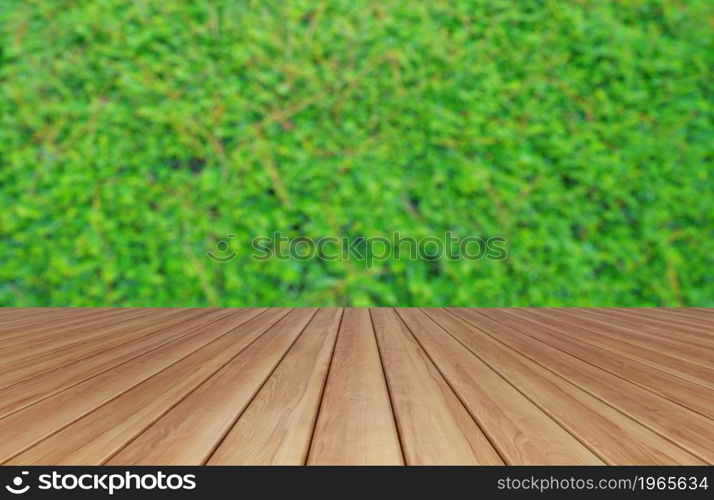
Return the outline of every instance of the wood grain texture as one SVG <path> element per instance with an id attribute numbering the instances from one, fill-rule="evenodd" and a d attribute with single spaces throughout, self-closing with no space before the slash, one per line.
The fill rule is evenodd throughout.
<path id="1" fill-rule="evenodd" d="M 95 409 L 111 401 L 116 405 L 116 397 L 158 374 L 165 376 L 165 370 L 198 350 L 208 346 L 212 354 L 219 354 L 223 345 L 213 343 L 244 322 L 244 313 L 232 313 L 215 322 L 200 328 L 170 344 L 151 351 L 74 386 L 0 419 L 0 433 L 5 437 L 0 443 L 0 461 L 4 461 L 21 451 L 56 432 Z M 141 398 L 127 401 L 125 407 L 128 412 L 146 411 L 146 406 Z M 79 441 L 79 434 L 72 432 L 65 446 L 75 446 Z M 158 390 L 149 393 L 151 401 L 158 401 L 167 394 Z M 203 363 L 197 363 L 192 369 L 203 368 Z M 100 425 L 107 425 L 113 420 L 103 420 Z M 175 375 L 170 381 L 176 381 Z"/>
<path id="2" fill-rule="evenodd" d="M 714 417 L 714 392 L 707 388 L 612 352 L 607 349 L 592 345 L 563 333 L 562 329 L 548 327 L 528 320 L 520 311 L 504 310 L 495 311 L 487 309 L 482 313 L 502 323 L 566 352 L 652 391 L 710 418 Z"/>
<path id="3" fill-rule="evenodd" d="M 608 313 L 615 317 L 626 318 L 630 320 L 643 325 L 647 325 L 662 331 L 675 331 L 690 334 L 694 338 L 711 339 L 714 334 L 712 327 L 708 322 L 702 324 L 690 316 L 685 319 L 679 317 L 673 316 L 665 311 L 654 309 L 646 315 L 629 309 L 621 309 L 608 310 Z"/>
<path id="4" fill-rule="evenodd" d="M 539 313 L 519 310 L 512 313 L 527 318 L 529 322 L 549 328 L 549 331 L 554 331 L 596 347 L 600 348 L 676 376 L 704 386 L 710 389 L 714 388 L 714 370 L 689 361 L 671 353 L 668 349 L 662 348 L 658 342 L 654 341 L 645 346 L 632 342 L 632 336 L 619 335 L 616 331 L 603 335 L 568 321 L 569 316 L 563 317 L 557 310 L 545 316 Z"/>
<path id="5" fill-rule="evenodd" d="M 0 463 L 16 465 L 129 464 L 316 464 L 333 465 L 354 464 L 714 464 L 714 314 L 711 309 L 463 308 L 432 309 L 136 308 L 0 309 Z"/>
<path id="6" fill-rule="evenodd" d="M 571 355 L 535 338 L 502 324 L 485 315 L 482 310 L 464 309 L 454 309 L 454 313 L 462 317 L 481 330 L 559 375 L 634 418 L 708 463 L 714 463 L 714 428 L 711 420 L 705 417 L 626 380 L 618 377 L 586 361 Z"/>
<path id="7" fill-rule="evenodd" d="M 697 345 L 690 342 L 691 336 L 679 335 L 675 332 L 657 332 L 637 324 L 628 324 L 608 316 L 601 316 L 585 309 L 575 312 L 552 311 L 550 317 L 557 319 L 569 324 L 583 327 L 602 336 L 611 336 L 632 344 L 652 349 L 714 370 L 714 349 L 703 345 Z M 547 318 L 548 314 L 541 311 L 529 309 L 528 312 Z"/>
<path id="8" fill-rule="evenodd" d="M 378 350 L 368 309 L 347 309 L 344 314 L 328 377 L 308 458 L 308 464 L 323 465 L 403 465 L 403 457 Z"/>
<path id="9" fill-rule="evenodd" d="M 288 350 L 296 340 L 316 311 L 312 309 L 299 309 L 292 312 L 283 320 L 270 328 L 187 396 L 124 448 L 107 463 L 111 465 L 139 464 L 148 465 L 201 465 L 205 463 L 250 401 Z"/>
<path id="10" fill-rule="evenodd" d="M 0 389 L 0 418 L 100 374 L 135 358 L 146 354 L 175 340 L 187 335 L 197 328 L 208 326 L 219 319 L 226 316 L 226 312 L 212 311 L 214 312 L 186 311 L 186 315 L 179 318 L 180 324 L 174 323 L 174 319 L 165 321 L 158 320 L 145 325 L 153 334 L 146 334 L 133 341 L 93 354 L 88 355 L 81 347 L 67 352 L 63 351 L 46 359 L 36 359 L 30 364 L 24 364 L 9 373 L 1 373 L 9 386 Z M 115 338 L 110 335 L 107 339 Z M 57 364 L 56 368 L 50 367 Z"/>
<path id="11" fill-rule="evenodd" d="M 204 325 L 212 321 L 208 311 L 194 310 L 185 310 L 169 316 L 156 315 L 151 317 L 151 321 L 147 321 L 147 316 L 119 322 L 115 322 L 108 326 L 94 328 L 102 334 L 96 338 L 58 349 L 32 357 L 31 361 L 0 366 L 0 387 L 6 387 L 16 383 L 62 367 L 82 359 L 87 359 L 107 351 L 113 352 L 117 348 L 140 341 L 151 333 L 168 331 L 172 333 L 183 330 L 172 326 L 181 326 L 185 328 L 186 324 Z M 213 314 L 226 314 L 214 311 Z M 106 355 L 99 358 L 106 359 Z"/>
<path id="12" fill-rule="evenodd" d="M 603 463 L 599 458 L 560 426 L 487 365 L 473 355 L 455 339 L 447 334 L 421 311 L 413 309 L 400 309 L 399 313 L 424 349 L 439 368 L 506 462 L 510 465 L 520 465 L 529 463 L 594 465 Z"/>
<path id="13" fill-rule="evenodd" d="M 607 463 L 613 465 L 648 464 L 652 465 L 703 464 L 701 460 L 660 436 L 645 426 L 608 405 L 604 405 L 595 397 L 496 340 L 477 328 L 444 310 L 425 310 L 428 315 L 532 401 Z"/>
<path id="14" fill-rule="evenodd" d="M 216 322 L 210 331 L 212 340 L 151 377 L 144 380 L 109 401 L 77 419 L 45 440 L 26 450 L 7 463 L 78 465 L 94 465 L 104 463 L 148 426 L 160 417 L 261 335 L 264 330 L 286 315 L 286 310 L 276 310 L 256 315 L 257 311 L 253 310 L 238 314 L 234 313 L 225 319 L 225 323 Z"/>
<path id="15" fill-rule="evenodd" d="M 557 311 L 568 315 L 573 318 L 579 323 L 583 323 L 583 317 L 595 319 L 600 325 L 606 327 L 605 331 L 609 333 L 613 331 L 623 331 L 629 335 L 641 336 L 645 335 L 649 339 L 656 340 L 660 342 L 674 343 L 698 352 L 704 350 L 711 364 L 712 353 L 714 353 L 714 337 L 699 333 L 695 334 L 679 330 L 677 327 L 665 326 L 661 324 L 657 327 L 645 324 L 638 318 L 630 315 L 623 315 L 620 311 L 584 309 L 573 310 Z"/>
<path id="16" fill-rule="evenodd" d="M 371 312 L 397 421 L 407 465 L 435 464 L 440 465 L 490 465 L 503 464 L 503 461 L 461 402 L 408 329 L 393 310 L 373 309 Z"/>
<path id="17" fill-rule="evenodd" d="M 342 316 L 342 309 L 328 309 L 320 310 L 235 424 L 208 461 L 209 465 L 301 465 L 306 462 L 322 394 Z"/>

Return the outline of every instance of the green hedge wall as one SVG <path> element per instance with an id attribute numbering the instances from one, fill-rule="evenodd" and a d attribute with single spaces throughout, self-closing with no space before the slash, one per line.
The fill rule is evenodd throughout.
<path id="1" fill-rule="evenodd" d="M 714 63 L 714 4 L 708 0 L 547 1 L 543 0 L 320 1 L 10 0 L 1 5 L 0 88 L 0 306 L 370 305 L 625 306 L 714 305 L 714 126 L 712 78 Z M 313 236 L 444 235 L 501 235 L 509 239 L 506 261 L 388 260 L 368 268 L 358 261 L 256 261 L 250 258 L 250 238 L 275 232 Z M 205 255 L 230 232 L 237 259 L 217 265 Z"/>

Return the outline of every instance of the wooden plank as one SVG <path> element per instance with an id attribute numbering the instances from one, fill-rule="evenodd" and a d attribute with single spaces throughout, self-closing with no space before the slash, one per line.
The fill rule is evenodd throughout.
<path id="1" fill-rule="evenodd" d="M 714 327 L 714 318 L 708 315 L 689 308 L 655 308 L 648 310 L 643 310 L 640 308 L 619 308 L 619 310 L 637 315 L 644 314 L 649 317 L 657 318 L 657 317 L 671 321 L 677 324 L 688 324 L 702 328 L 707 331 L 711 331 Z"/>
<path id="2" fill-rule="evenodd" d="M 397 311 L 471 413 L 508 465 L 536 464 L 547 465 L 563 464 L 592 465 L 604 463 L 599 458 L 472 353 L 456 340 L 445 332 L 419 310 L 405 308 Z"/>
<path id="3" fill-rule="evenodd" d="M 347 309 L 344 314 L 338 337 L 308 458 L 308 464 L 319 465 L 403 465 L 403 457 L 378 350 L 368 310 L 364 309 Z"/>
<path id="4" fill-rule="evenodd" d="M 201 465 L 205 463 L 233 425 L 238 417 L 298 337 L 315 313 L 316 309 L 296 309 L 283 321 L 272 327 L 144 431 L 108 461 L 107 465 L 139 464 L 144 465 Z"/>
<path id="5" fill-rule="evenodd" d="M 126 322 L 119 322 L 100 330 L 104 334 L 96 338 L 50 351 L 20 362 L 0 366 L 0 389 L 24 380 L 98 354 L 137 340 L 154 332 L 163 329 L 188 321 L 192 318 L 199 318 L 210 313 L 199 310 L 182 310 L 169 315 L 154 315 L 148 310 L 145 315 Z M 222 314 L 228 314 L 227 312 L 213 311 L 217 319 Z M 204 323 L 211 320 L 205 318 Z"/>
<path id="6" fill-rule="evenodd" d="M 54 309 L 36 308 L 24 310 L 20 309 L 0 308 L 0 343 L 4 339 L 11 336 L 20 334 L 23 329 L 29 326 L 35 326 L 39 323 L 50 321 L 57 323 L 64 321 L 73 321 L 83 314 L 79 311 L 75 311 L 70 309 Z M 89 313 L 84 312 L 85 315 Z"/>
<path id="7" fill-rule="evenodd" d="M 40 321 L 36 320 L 24 326 L 16 326 L 8 329 L 0 338 L 0 353 L 10 352 L 19 345 L 26 345 L 36 343 L 40 341 L 48 341 L 70 335 L 76 332 L 82 332 L 88 328 L 114 323 L 151 312 L 151 310 L 132 309 L 128 310 L 118 309 L 110 311 L 93 313 L 89 312 L 70 316 L 65 320 L 58 321 L 54 318 L 44 318 Z"/>
<path id="8" fill-rule="evenodd" d="M 47 333 L 28 337 L 3 348 L 0 353 L 0 366 L 8 366 L 30 361 L 35 358 L 56 350 L 81 344 L 105 336 L 107 330 L 121 328 L 130 318 L 119 316 L 106 319 L 101 322 L 89 321 L 76 328 L 65 330 L 60 329 Z M 142 319 L 142 315 L 151 314 L 150 310 L 131 314 L 132 319 Z M 156 315 L 176 314 L 176 312 L 157 312 Z"/>
<path id="9" fill-rule="evenodd" d="M 518 309 L 508 309 L 507 313 L 526 319 L 531 323 L 546 327 L 551 332 L 556 332 L 574 339 L 580 342 L 586 343 L 649 366 L 683 379 L 699 384 L 710 389 L 714 388 L 714 371 L 708 368 L 671 355 L 662 350 L 658 350 L 636 344 L 632 344 L 618 337 L 616 332 L 611 330 L 609 334 L 601 335 L 579 325 L 577 321 L 567 316 L 563 317 L 558 311 L 550 310 L 545 313 L 540 313 Z M 657 345 L 655 341 L 649 345 Z M 566 320 L 570 318 L 570 323 Z"/>
<path id="10" fill-rule="evenodd" d="M 199 328 L 206 327 L 214 322 L 233 314 L 230 310 L 214 310 L 206 312 L 186 310 L 188 316 L 180 317 L 181 324 L 172 324 L 151 335 L 146 335 L 136 340 L 78 360 L 13 384 L 0 390 L 0 418 L 100 374 L 130 360 L 167 344 L 172 341 L 187 335 Z M 30 373 L 36 368 L 35 363 L 22 366 Z M 21 377 L 25 372 L 19 371 L 12 374 Z M 161 328 L 163 323 L 149 323 Z"/>
<path id="11" fill-rule="evenodd" d="M 619 319 L 608 316 L 592 315 L 589 311 L 565 312 L 560 309 L 554 310 L 545 309 L 541 311 L 528 308 L 527 312 L 545 317 L 551 317 L 572 325 L 579 325 L 586 328 L 595 333 L 614 337 L 632 344 L 650 348 L 676 356 L 689 362 L 710 368 L 714 368 L 714 349 L 694 345 L 678 337 L 677 332 L 671 332 L 667 334 L 659 332 L 651 333 L 644 327 L 626 323 Z"/>
<path id="12" fill-rule="evenodd" d="M 519 331 L 523 334 L 531 336 L 599 367 L 654 392 L 710 418 L 714 415 L 714 397 L 711 390 L 633 360 L 620 356 L 609 351 L 577 340 L 569 336 L 560 334 L 558 330 L 543 326 L 529 321 L 519 313 L 504 309 L 495 310 L 485 309 L 478 312 Z"/>
<path id="13" fill-rule="evenodd" d="M 249 309 L 240 314 L 234 314 L 229 318 L 234 320 L 234 326 L 211 342 L 119 395 L 60 429 L 8 461 L 8 464 L 98 465 L 105 462 L 141 432 L 255 340 L 268 328 L 286 315 L 287 310 L 271 310 L 258 314 Z M 241 323 L 236 323 L 239 316 L 250 319 Z"/>
<path id="14" fill-rule="evenodd" d="M 486 437 L 402 321 L 392 309 L 372 309 L 371 313 L 400 436 L 407 465 L 502 465 L 503 461 Z"/>
<path id="15" fill-rule="evenodd" d="M 61 327 L 70 324 L 75 324 L 88 318 L 96 318 L 113 314 L 120 314 L 123 310 L 136 311 L 136 309 L 98 308 L 38 308 L 20 309 L 17 314 L 8 314 L 16 309 L 0 308 L 3 315 L 0 319 L 0 342 L 7 339 L 19 337 L 37 330 L 41 331 L 46 329 L 48 323 Z"/>
<path id="16" fill-rule="evenodd" d="M 133 464 L 459 464 L 482 463 L 535 464 L 681 464 L 714 463 L 714 313 L 709 309 L 412 309 L 338 310 L 147 308 L 0 309 L 0 464 Z"/>
<path id="17" fill-rule="evenodd" d="M 241 337 L 253 341 L 263 330 L 256 331 L 256 324 L 272 323 L 284 314 L 285 310 L 267 311 L 246 323 L 246 315 L 250 315 L 250 310 L 242 310 L 196 330 L 190 334 L 102 373 L 70 388 L 0 419 L 0 462 L 7 460 L 22 451 L 48 437 L 139 384 L 160 373 L 165 377 L 167 372 L 172 374 L 175 383 L 184 379 L 177 373 L 167 370 L 186 358 L 191 358 L 179 366 L 190 365 L 185 368 L 188 374 L 193 375 L 207 369 L 212 373 L 217 369 L 211 360 L 220 356 L 236 342 L 235 338 L 239 331 Z M 84 444 L 76 427 L 64 440 L 53 446 L 55 452 Z M 125 403 L 132 415 L 138 416 L 145 408 L 130 400 Z M 110 420 L 108 416 L 100 425 L 100 434 L 106 437 L 112 436 L 118 428 L 111 431 L 105 427 Z M 165 394 L 157 391 L 150 396 L 155 400 L 160 400 Z M 199 350 L 202 356 L 189 356 Z"/>
<path id="18" fill-rule="evenodd" d="M 607 463 L 613 465 L 649 465 L 704 464 L 704 462 L 654 432 L 637 421 L 627 416 L 563 378 L 553 373 L 491 337 L 477 328 L 445 310 L 428 309 L 424 312 L 509 382 Z"/>
<path id="19" fill-rule="evenodd" d="M 653 327 L 663 331 L 674 330 L 680 332 L 686 333 L 699 338 L 710 340 L 714 334 L 710 327 L 704 327 L 696 325 L 692 325 L 687 321 L 679 321 L 663 315 L 655 310 L 646 314 L 634 312 L 628 309 L 618 308 L 608 309 L 608 313 L 622 318 L 626 318 L 639 324 Z"/>
<path id="20" fill-rule="evenodd" d="M 647 335 L 650 339 L 672 343 L 673 342 L 699 352 L 704 351 L 710 360 L 714 349 L 714 338 L 679 330 L 675 327 L 655 327 L 644 324 L 633 317 L 627 316 L 621 316 L 617 310 L 590 310 L 578 309 L 573 311 L 567 310 L 562 312 L 573 317 L 576 313 L 580 317 L 584 316 L 598 322 L 609 330 L 613 329 L 617 330 L 626 329 L 628 333 L 635 331 L 643 335 Z"/>
<path id="21" fill-rule="evenodd" d="M 329 367 L 343 311 L 339 309 L 321 309 L 317 314 L 229 432 L 208 461 L 208 465 L 303 465 L 306 460 Z"/>
<path id="22" fill-rule="evenodd" d="M 589 363 L 492 319 L 484 314 L 482 310 L 458 308 L 449 310 L 491 336 L 541 365 L 566 379 L 650 428 L 671 441 L 678 444 L 707 463 L 714 463 L 714 428 L 710 419 L 670 401 L 628 381 L 618 377 Z"/>

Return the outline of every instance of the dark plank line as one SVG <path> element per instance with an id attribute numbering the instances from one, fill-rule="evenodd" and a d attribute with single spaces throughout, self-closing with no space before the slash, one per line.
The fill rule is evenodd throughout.
<path id="1" fill-rule="evenodd" d="M 397 311 L 421 346 L 467 408 L 491 442 L 498 450 L 499 454 L 509 465 L 536 464 L 550 465 L 561 464 L 595 465 L 604 463 L 598 457 L 481 360 L 419 310 L 404 308 Z"/>
<path id="2" fill-rule="evenodd" d="M 573 355 L 552 346 L 536 337 L 532 337 L 488 317 L 479 309 L 454 308 L 449 310 L 494 338 L 564 378 L 657 432 L 664 437 L 710 464 L 714 463 L 714 428 L 710 419 L 617 376 Z"/>
<path id="3" fill-rule="evenodd" d="M 683 379 L 671 375 L 649 366 L 562 334 L 557 330 L 528 321 L 518 313 L 502 309 L 497 311 L 491 310 L 481 310 L 480 313 L 511 327 L 525 335 L 536 338 L 614 374 L 710 418 L 714 415 L 714 400 L 711 390 Z"/>
<path id="4" fill-rule="evenodd" d="M 500 374 L 522 393 L 607 463 L 615 465 L 704 464 L 701 460 L 657 434 L 647 427 L 563 378 L 521 354 L 516 350 L 500 342 L 459 317 L 445 310 L 427 309 L 426 313 L 478 357 Z"/>
<path id="5" fill-rule="evenodd" d="M 242 412 L 296 341 L 316 313 L 317 309 L 295 309 L 283 320 L 270 328 L 197 387 L 108 460 L 106 465 L 203 465 L 227 434 Z"/>
<path id="6" fill-rule="evenodd" d="M 10 415 L 0 419 L 0 434 L 5 437 L 0 443 L 0 462 L 5 461 L 50 436 L 157 374 L 171 373 L 174 381 L 177 377 L 175 365 L 187 358 L 207 360 L 220 355 L 233 344 L 233 336 L 225 337 L 245 322 L 250 310 L 233 314 L 208 326 L 201 327 L 185 337 L 147 353 Z M 285 310 L 266 311 L 267 318 L 260 315 L 240 331 L 253 340 L 257 335 L 253 323 L 271 320 L 274 315 L 284 316 Z M 55 451 L 81 444 L 80 434 L 74 429 L 64 440 L 53 447 Z M 107 437 L 116 435 L 107 431 L 111 419 L 107 418 L 99 421 L 100 432 Z M 128 405 L 133 415 L 138 417 L 147 407 L 136 406 L 135 402 Z M 151 401 L 157 402 L 165 394 L 158 392 L 151 394 Z M 203 367 L 199 362 L 188 371 L 200 371 Z M 198 358 L 190 356 L 200 350 L 201 354 Z M 127 420 L 116 424 L 127 424 Z"/>
<path id="7" fill-rule="evenodd" d="M 492 465 L 503 464 L 503 461 L 471 416 L 393 309 L 370 309 L 401 440 L 407 465 Z"/>
<path id="8" fill-rule="evenodd" d="M 319 309 L 319 311 L 260 390 L 241 415 L 207 462 L 208 465 L 302 465 L 306 462 L 331 359 L 343 313 L 341 309 Z"/>
<path id="9" fill-rule="evenodd" d="M 0 390 L 0 417 L 4 417 L 21 409 L 121 365 L 126 362 L 157 349 L 186 336 L 200 328 L 208 327 L 213 323 L 230 315 L 230 312 L 214 310 L 206 313 L 195 313 L 180 324 L 165 328 L 153 335 L 148 335 L 134 341 L 75 361 L 16 383 Z"/>
<path id="10" fill-rule="evenodd" d="M 317 422 L 309 452 L 307 463 L 313 465 L 402 465 L 404 460 L 374 332 L 368 309 L 347 309 L 344 314 L 318 415 Z"/>
<path id="11" fill-rule="evenodd" d="M 547 314 L 521 310 L 507 310 L 506 313 L 515 315 L 537 325 L 545 327 L 550 331 L 567 336 L 577 341 L 597 347 L 615 354 L 649 366 L 679 378 L 684 379 L 709 389 L 714 388 L 714 370 L 671 355 L 661 350 L 657 350 L 631 343 L 621 339 L 610 329 L 608 334 L 599 334 L 578 324 L 577 319 L 567 316 L 563 317 L 558 311 L 548 311 Z"/>

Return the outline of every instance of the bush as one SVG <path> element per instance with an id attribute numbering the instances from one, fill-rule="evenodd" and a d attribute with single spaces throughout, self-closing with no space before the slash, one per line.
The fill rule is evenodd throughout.
<path id="1" fill-rule="evenodd" d="M 3 28 L 0 72 L 0 304 L 12 306 L 367 305 L 582 305 L 714 305 L 714 201 L 712 83 L 714 9 L 709 1 L 630 0 L 621 2 L 577 1 L 436 0 L 432 2 L 316 0 L 72 1 L 9 1 L 0 8 Z M 418 237 L 452 231 L 459 235 L 503 235 L 509 240 L 507 261 L 387 261 L 368 268 L 352 261 L 254 261 L 249 255 L 251 238 L 276 231 L 308 235 L 378 236 L 396 231 Z M 205 256 L 229 232 L 238 257 L 226 265 L 213 262 Z"/>

